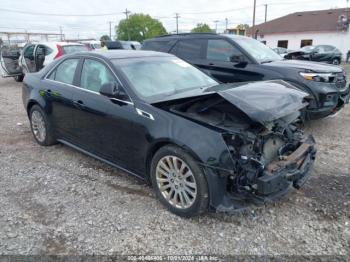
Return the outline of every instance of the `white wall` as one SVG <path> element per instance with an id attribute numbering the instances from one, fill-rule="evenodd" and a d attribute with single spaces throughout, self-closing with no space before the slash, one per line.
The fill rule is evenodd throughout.
<path id="1" fill-rule="evenodd" d="M 266 41 L 266 45 L 272 48 L 277 47 L 278 40 L 288 40 L 288 49 L 295 50 L 300 49 L 301 40 L 312 39 L 313 41 L 313 45 L 321 45 L 325 44 L 328 45 L 332 45 L 338 48 L 343 54 L 343 59 L 345 59 L 347 53 L 350 48 L 350 31 L 342 32 L 311 32 L 301 33 L 287 34 L 289 33 L 283 34 L 275 34 L 265 35 L 262 37 L 258 35 L 258 40 L 262 41 Z"/>

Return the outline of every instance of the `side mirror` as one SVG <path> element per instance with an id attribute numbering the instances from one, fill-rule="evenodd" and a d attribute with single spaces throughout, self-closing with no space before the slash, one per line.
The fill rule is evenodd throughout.
<path id="1" fill-rule="evenodd" d="M 230 58 L 230 62 L 237 64 L 234 66 L 243 66 L 243 67 L 247 65 L 248 63 L 243 55 L 232 55 Z"/>
<path id="2" fill-rule="evenodd" d="M 100 94 L 110 98 L 116 98 L 121 100 L 125 100 L 127 96 L 122 87 L 116 82 L 111 82 L 104 84 L 100 89 Z"/>

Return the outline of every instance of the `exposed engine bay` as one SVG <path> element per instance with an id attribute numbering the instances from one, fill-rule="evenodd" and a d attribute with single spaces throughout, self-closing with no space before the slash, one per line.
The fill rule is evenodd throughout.
<path id="1" fill-rule="evenodd" d="M 233 194 L 244 195 L 248 198 L 252 196 L 256 198 L 262 197 L 279 192 L 287 187 L 290 182 L 284 178 L 266 182 L 260 180 L 265 180 L 273 177 L 279 172 L 278 168 L 269 173 L 273 168 L 269 168 L 269 165 L 277 165 L 292 158 L 300 158 L 299 162 L 293 166 L 287 168 L 291 172 L 301 167 L 304 162 L 302 159 L 313 150 L 312 155 L 313 159 L 316 151 L 313 147 L 314 142 L 313 138 L 309 138 L 310 146 L 298 156 L 293 155 L 303 143 L 303 133 L 300 128 L 300 111 L 298 110 L 290 113 L 285 116 L 263 124 L 252 120 L 247 114 L 221 96 L 214 94 L 213 95 L 194 98 L 174 104 L 168 104 L 162 107 L 164 109 L 202 124 L 207 125 L 220 131 L 227 145 L 230 156 L 234 164 L 235 168 L 231 174 L 227 176 L 227 191 Z M 282 176 L 288 176 L 287 172 Z"/>

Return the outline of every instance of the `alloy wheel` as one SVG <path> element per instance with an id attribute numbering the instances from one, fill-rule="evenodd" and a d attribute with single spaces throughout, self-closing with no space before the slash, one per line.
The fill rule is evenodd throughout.
<path id="1" fill-rule="evenodd" d="M 34 136 L 40 142 L 44 142 L 46 138 L 46 127 L 44 119 L 42 115 L 39 111 L 33 111 L 31 117 L 31 124 Z"/>
<path id="2" fill-rule="evenodd" d="M 175 156 L 169 156 L 162 157 L 159 161 L 156 168 L 156 175 L 157 185 L 161 193 L 168 203 L 175 207 L 180 209 L 184 209 L 188 208 L 192 206 L 196 199 L 197 193 L 197 184 L 194 176 L 191 169 L 189 167 L 183 160 Z"/>

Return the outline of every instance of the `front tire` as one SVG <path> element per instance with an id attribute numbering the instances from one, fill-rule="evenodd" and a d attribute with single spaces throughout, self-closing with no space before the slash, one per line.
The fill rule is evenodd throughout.
<path id="1" fill-rule="evenodd" d="M 151 169 L 151 177 L 152 185 L 160 202 L 170 210 L 174 214 L 184 217 L 190 217 L 200 215 L 208 210 L 209 197 L 208 194 L 208 186 L 202 169 L 191 155 L 182 149 L 172 145 L 161 147 L 152 158 Z"/>
<path id="2" fill-rule="evenodd" d="M 56 141 L 54 138 L 51 126 L 45 113 L 40 106 L 36 105 L 35 105 L 30 109 L 29 116 L 31 129 L 34 137 L 38 144 L 39 144 L 43 146 L 48 146 L 52 145 L 56 143 Z"/>

